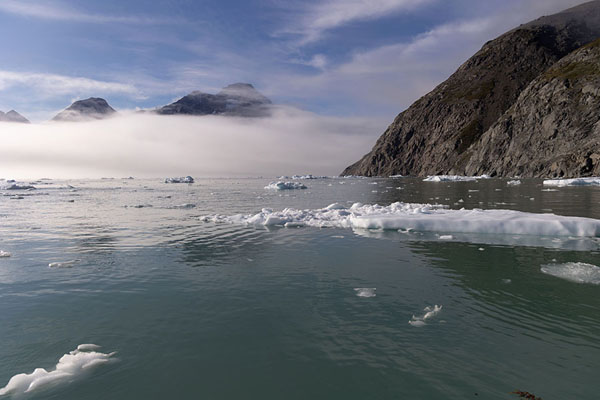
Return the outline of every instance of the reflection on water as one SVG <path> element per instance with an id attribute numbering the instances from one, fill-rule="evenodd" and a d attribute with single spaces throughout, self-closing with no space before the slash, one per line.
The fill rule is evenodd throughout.
<path id="1" fill-rule="evenodd" d="M 541 264 L 577 262 L 600 265 L 597 240 L 591 239 L 452 235 L 452 239 L 440 240 L 439 234 L 303 228 L 265 228 L 200 222 L 201 215 L 255 213 L 264 207 L 308 209 L 355 202 L 387 204 L 397 201 L 439 203 L 454 208 L 503 208 L 600 218 L 598 188 L 565 188 L 545 193 L 539 181 L 523 180 L 520 186 L 507 186 L 504 180 L 455 183 L 432 183 L 410 178 L 394 179 L 326 179 L 305 182 L 307 190 L 275 192 L 262 189 L 271 179 L 197 179 L 194 185 L 166 185 L 159 180 L 42 181 L 34 195 L 15 200 L 0 195 L 0 250 L 12 252 L 11 258 L 0 258 L 0 388 L 15 374 L 56 366 L 59 357 L 82 343 L 95 343 L 116 352 L 118 360 L 70 383 L 29 393 L 31 399 L 164 398 L 379 398 L 473 398 L 505 399 L 512 390 L 527 390 L 545 398 L 595 398 L 594 372 L 600 367 L 600 345 L 596 342 L 600 323 L 600 286 L 575 283 L 540 272 Z M 420 327 L 408 322 L 423 320 L 426 307 L 443 306 Z M 70 268 L 48 268 L 50 262 L 79 261 Z"/>

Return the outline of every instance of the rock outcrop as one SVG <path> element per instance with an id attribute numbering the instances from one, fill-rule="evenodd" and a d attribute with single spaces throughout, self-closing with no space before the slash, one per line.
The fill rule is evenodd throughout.
<path id="1" fill-rule="evenodd" d="M 268 116 L 272 102 L 260 93 L 250 84 L 244 83 L 236 83 L 223 88 L 218 94 L 211 94 L 195 91 L 187 95 L 173 103 L 158 109 L 156 113 L 164 115 L 174 115 L 178 114 L 191 115 L 222 115 L 252 117 Z"/>
<path id="2" fill-rule="evenodd" d="M 343 171 L 342 175 L 386 176 L 390 175 L 485 174 L 535 176 L 546 176 L 580 174 L 589 173 L 584 171 L 575 174 L 574 165 L 580 161 L 568 162 L 556 158 L 548 165 L 533 167 L 533 161 L 550 155 L 550 149 L 541 154 L 531 153 L 537 146 L 529 147 L 529 153 L 523 151 L 520 156 L 521 168 L 508 168 L 514 161 L 513 153 L 521 140 L 518 136 L 531 134 L 518 130 L 531 127 L 533 120 L 525 123 L 526 115 L 521 115 L 521 125 L 514 124 L 509 135 L 512 148 L 499 149 L 493 146 L 508 146 L 507 138 L 499 139 L 501 127 L 516 121 L 504 115 L 521 111 L 536 104 L 523 102 L 535 100 L 535 89 L 558 90 L 558 86 L 543 86 L 560 84 L 576 77 L 562 79 L 559 74 L 543 85 L 541 81 L 552 66 L 568 54 L 600 37 L 600 1 L 592 1 L 554 15 L 541 18 L 512 30 L 485 44 L 482 49 L 460 67 L 452 76 L 399 115 L 378 140 L 373 149 L 359 161 Z M 553 132 L 566 124 L 582 138 L 591 139 L 595 132 L 578 125 L 581 119 L 585 119 L 575 107 L 565 108 L 565 113 L 554 113 L 545 120 L 546 126 Z M 589 151 L 580 143 L 579 147 L 570 146 L 569 158 L 595 160 L 593 154 L 583 155 Z M 557 132 L 554 147 L 563 149 L 564 139 Z M 548 141 L 548 136 L 529 136 L 529 142 Z M 594 87 L 593 79 L 585 79 L 586 94 Z M 575 96 L 574 89 L 565 88 L 564 96 Z M 483 159 L 486 157 L 505 157 L 502 160 Z M 567 119 L 571 122 L 555 120 L 552 124 L 550 118 Z M 586 107 L 594 107 L 591 101 Z M 594 47 L 585 51 L 593 52 Z"/>
<path id="3" fill-rule="evenodd" d="M 55 121 L 84 121 L 104 119 L 115 115 L 116 111 L 107 103 L 107 101 L 101 98 L 87 98 L 89 99 L 76 101 L 70 106 L 55 116 L 52 120 Z"/>
<path id="4" fill-rule="evenodd" d="M 0 121 L 3 122 L 9 122 L 26 123 L 30 123 L 30 121 L 17 112 L 13 110 L 10 111 L 6 113 L 0 111 Z"/>

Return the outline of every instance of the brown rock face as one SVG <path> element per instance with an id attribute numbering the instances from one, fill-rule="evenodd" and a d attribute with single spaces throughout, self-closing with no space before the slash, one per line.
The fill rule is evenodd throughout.
<path id="1" fill-rule="evenodd" d="M 396 174 L 409 175 L 427 175 L 457 173 L 489 173 L 504 174 L 503 170 L 492 171 L 484 167 L 480 168 L 472 158 L 481 152 L 477 146 L 483 146 L 484 135 L 515 103 L 523 91 L 537 78 L 563 57 L 600 36 L 600 1 L 593 1 L 552 16 L 544 17 L 515 29 L 485 44 L 482 49 L 460 67 L 452 76 L 399 115 L 379 139 L 371 151 L 360 160 L 343 171 L 343 175 L 383 176 Z M 530 175 L 524 169 L 522 174 Z"/>

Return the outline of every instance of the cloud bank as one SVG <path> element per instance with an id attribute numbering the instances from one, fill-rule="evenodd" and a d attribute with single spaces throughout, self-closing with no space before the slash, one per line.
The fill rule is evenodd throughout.
<path id="1" fill-rule="evenodd" d="M 310 173 L 322 175 L 337 175 L 347 165 L 365 153 L 385 126 L 385 121 L 373 119 L 324 117 L 290 108 L 278 108 L 271 118 L 250 119 L 213 116 L 194 117 L 129 114 L 101 121 L 74 123 L 53 123 L 26 125 L 3 123 L 0 132 L 0 169 L 5 179 L 70 178 L 96 178 L 110 176 L 160 177 L 190 175 L 197 177 L 210 176 L 270 176 Z"/>

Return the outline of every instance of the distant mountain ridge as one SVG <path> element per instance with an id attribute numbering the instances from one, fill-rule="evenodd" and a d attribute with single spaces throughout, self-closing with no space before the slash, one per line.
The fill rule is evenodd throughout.
<path id="1" fill-rule="evenodd" d="M 55 121 L 82 121 L 103 119 L 112 116 L 116 114 L 116 110 L 111 107 L 105 99 L 92 97 L 84 100 L 80 100 L 75 102 L 70 106 L 55 116 L 52 120 Z"/>
<path id="2" fill-rule="evenodd" d="M 10 110 L 9 112 L 5 113 L 1 111 L 0 112 L 0 121 L 3 122 L 10 122 L 25 123 L 29 124 L 31 122 L 30 121 L 14 110 Z"/>
<path id="3" fill-rule="evenodd" d="M 595 98 L 585 103 L 577 102 L 579 109 L 564 104 L 554 97 L 536 90 L 550 90 L 540 80 L 553 65 L 576 50 L 600 37 L 600 1 L 596 0 L 522 25 L 487 43 L 449 78 L 397 116 L 369 153 L 360 160 L 343 171 L 343 175 L 385 176 L 392 175 L 486 174 L 503 176 L 512 174 L 524 176 L 578 176 L 600 172 L 600 154 L 585 158 L 589 150 L 569 143 L 575 137 L 593 140 L 596 130 L 590 128 L 594 118 L 590 117 L 582 124 L 577 123 L 579 113 L 598 115 L 598 108 L 594 114 Z M 568 87 L 558 90 L 562 95 L 575 97 L 574 88 L 585 89 L 588 96 L 594 96 L 600 84 L 595 78 L 595 61 L 588 55 L 596 52 L 591 50 L 584 56 L 575 57 L 570 67 L 579 72 L 575 74 L 557 74 L 553 79 L 564 83 Z M 518 119 L 521 129 L 531 129 L 533 120 L 545 123 L 536 129 L 537 135 L 527 137 L 533 144 L 519 154 L 519 159 L 515 160 L 516 145 L 522 135 L 530 135 L 512 124 Z M 523 110 L 547 112 L 544 105 L 534 103 L 541 96 L 556 105 L 561 104 L 565 113 L 549 113 L 546 121 L 539 121 L 536 114 L 523 115 Z M 573 133 L 563 135 L 559 128 L 565 124 L 564 119 Z M 553 140 L 553 148 L 544 147 L 541 142 Z M 519 167 L 509 169 L 517 160 Z M 539 163 L 541 159 L 554 161 Z M 504 140 L 496 140 L 501 134 Z M 527 92 L 528 98 L 520 97 Z M 574 158 L 580 161 L 567 161 Z"/>

